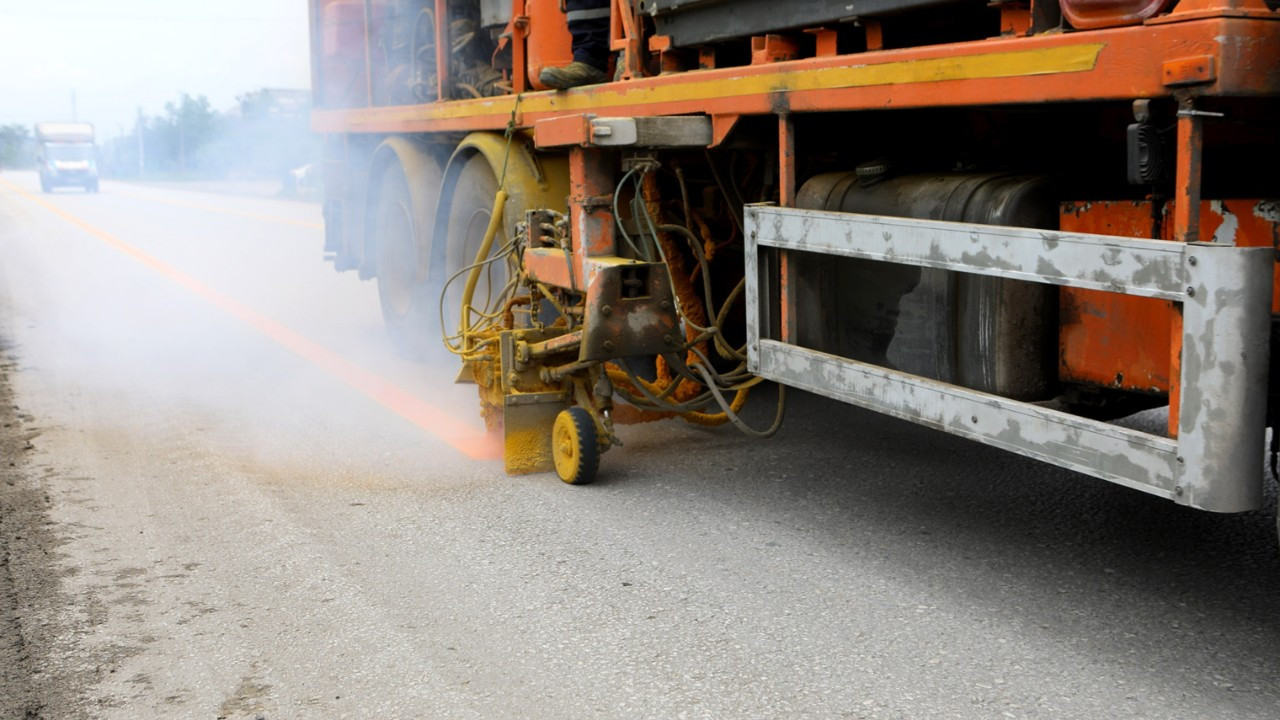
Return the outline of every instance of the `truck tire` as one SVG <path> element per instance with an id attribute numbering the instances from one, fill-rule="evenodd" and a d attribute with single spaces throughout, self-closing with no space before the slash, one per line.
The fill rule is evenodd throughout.
<path id="1" fill-rule="evenodd" d="M 410 181 L 399 161 L 393 160 L 383 174 L 374 210 L 373 247 L 379 299 L 384 321 L 394 348 L 401 356 L 420 361 L 425 360 L 440 343 L 438 312 L 439 286 L 428 283 L 419 271 L 419 248 L 430 241 L 435 193 L 431 193 L 431 207 L 424 207 L 425 199 L 416 199 L 410 188 Z"/>
<path id="2" fill-rule="evenodd" d="M 475 262 L 488 226 L 499 185 L 493 169 L 484 155 L 477 153 L 466 159 L 449 194 L 446 242 L 433 247 L 432 267 L 432 283 L 448 284 L 444 291 L 443 323 L 448 335 L 458 333 L 461 320 L 461 302 L 467 276 L 458 273 Z M 481 274 L 473 295 L 473 308 L 484 310 L 488 300 L 506 285 L 509 271 L 505 262 L 497 261 Z M 489 257 L 499 253 L 507 240 L 505 228 L 495 240 Z"/>

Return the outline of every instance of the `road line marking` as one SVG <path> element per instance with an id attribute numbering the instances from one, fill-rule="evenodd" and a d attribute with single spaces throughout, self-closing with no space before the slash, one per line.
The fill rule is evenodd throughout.
<path id="1" fill-rule="evenodd" d="M 473 427 L 389 381 L 354 364 L 315 342 L 154 257 L 18 186 L 0 177 L 0 184 L 9 188 L 28 200 L 47 209 L 58 217 L 103 241 L 109 246 L 171 280 L 246 324 L 303 359 L 322 369 L 408 421 L 445 442 L 469 458 L 485 460 L 501 459 L 501 440 L 495 436 Z"/>
<path id="2" fill-rule="evenodd" d="M 112 194 L 117 194 L 145 201 L 199 210 L 269 222 L 322 230 L 324 227 L 323 223 L 309 222 L 252 212 L 232 210 L 202 203 L 157 198 L 138 193 L 113 189 Z"/>

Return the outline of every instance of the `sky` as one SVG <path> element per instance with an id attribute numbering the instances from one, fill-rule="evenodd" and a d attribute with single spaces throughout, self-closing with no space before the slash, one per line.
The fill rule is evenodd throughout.
<path id="1" fill-rule="evenodd" d="M 307 0 L 0 0 L 0 125 L 15 123 L 29 126 L 38 121 L 73 119 L 73 92 L 78 120 L 96 123 L 100 142 L 132 127 L 139 108 L 148 115 L 163 114 L 164 103 L 178 99 L 182 93 L 207 96 L 215 109 L 223 112 L 235 106 L 237 96 L 263 87 L 307 89 L 310 85 Z"/>

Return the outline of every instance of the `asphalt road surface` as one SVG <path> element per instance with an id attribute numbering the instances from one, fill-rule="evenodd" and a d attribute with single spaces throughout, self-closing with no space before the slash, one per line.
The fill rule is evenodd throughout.
<path id="1" fill-rule="evenodd" d="M 548 475 L 508 478 L 482 430 L 471 389 L 393 355 L 383 333 L 375 287 L 323 264 L 317 205 L 103 182 L 101 194 L 40 194 L 33 174 L 0 174 L 0 332 L 5 376 L 0 499 L 0 718 L 1280 718 L 1280 571 L 1272 506 L 1254 515 L 1215 516 L 825 400 L 795 395 L 783 431 L 770 442 L 669 422 L 622 428 L 624 446 L 605 455 L 600 483 L 575 489 Z M 772 412 L 770 392 L 760 392 L 751 419 L 762 425 Z"/>

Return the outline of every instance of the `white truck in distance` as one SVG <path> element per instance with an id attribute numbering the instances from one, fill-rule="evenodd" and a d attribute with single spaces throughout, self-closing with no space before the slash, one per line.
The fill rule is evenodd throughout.
<path id="1" fill-rule="evenodd" d="M 88 192 L 98 192 L 99 184 L 96 148 L 94 142 L 94 128 L 92 124 L 76 122 L 47 122 L 36 124 L 34 129 L 37 146 L 37 164 L 39 168 L 42 190 L 47 193 L 60 186 L 81 186 Z"/>

